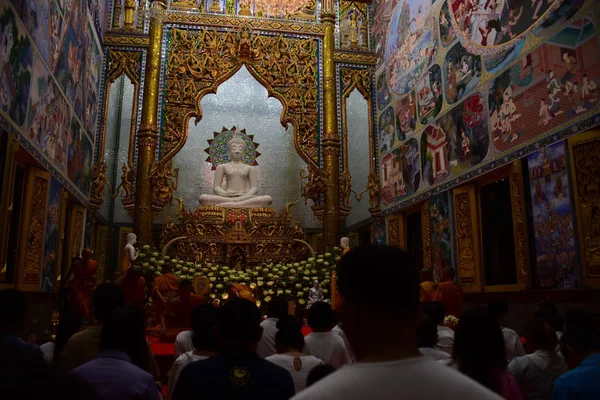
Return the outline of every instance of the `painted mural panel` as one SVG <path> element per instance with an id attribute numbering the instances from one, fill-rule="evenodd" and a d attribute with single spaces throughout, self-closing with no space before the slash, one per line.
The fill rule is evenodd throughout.
<path id="1" fill-rule="evenodd" d="M 86 83 L 85 92 L 85 109 L 84 124 L 93 138 L 96 132 L 96 124 L 98 112 L 98 94 L 100 79 L 102 64 L 102 54 L 92 32 L 92 28 L 90 25 L 89 29 L 90 29 L 85 53 L 87 56 L 85 65 L 87 70 L 85 82 Z"/>
<path id="2" fill-rule="evenodd" d="M 69 136 L 70 111 L 67 103 L 39 55 L 33 67 L 33 80 L 25 128 L 29 138 L 36 144 L 40 151 L 50 158 L 61 171 L 66 171 L 67 161 L 67 151 Z"/>
<path id="3" fill-rule="evenodd" d="M 437 18 L 434 19 L 432 12 L 432 4 L 430 0 L 405 0 L 393 11 L 390 27 L 387 33 L 387 45 L 385 51 L 385 59 L 388 71 L 388 84 L 393 91 L 400 95 L 408 93 L 426 70 L 435 58 L 437 45 Z"/>
<path id="4" fill-rule="evenodd" d="M 431 231 L 431 243 L 432 265 L 434 281 L 440 281 L 443 268 L 450 267 L 454 268 L 454 251 L 452 222 L 450 192 L 444 192 L 433 196 L 430 199 Z"/>
<path id="5" fill-rule="evenodd" d="M 377 105 L 380 110 L 384 110 L 390 103 L 392 99 L 385 77 L 385 75 L 380 75 L 377 81 Z"/>
<path id="6" fill-rule="evenodd" d="M 33 61 L 33 57 L 31 41 L 21 24 L 17 20 L 14 11 L 6 4 L 0 4 L 0 109 L 4 112 L 19 126 L 23 125 L 25 118 L 31 81 L 31 68 Z"/>
<path id="7" fill-rule="evenodd" d="M 83 100 L 83 86 L 82 82 L 84 62 L 83 59 L 85 44 L 83 40 L 83 35 L 77 35 L 73 25 L 68 27 L 63 43 L 62 51 L 60 52 L 54 74 L 67 99 L 73 108 L 78 117 L 82 116 Z"/>
<path id="8" fill-rule="evenodd" d="M 88 7 L 88 11 L 99 39 L 102 40 L 104 33 L 106 29 L 107 13 L 108 9 L 108 1 L 104 0 L 87 0 Z"/>
<path id="9" fill-rule="evenodd" d="M 51 178 L 49 193 L 48 207 L 45 237 L 45 243 L 42 268 L 42 277 L 41 290 L 47 292 L 53 291 L 54 285 L 54 279 L 56 271 L 59 240 L 59 225 L 61 197 L 61 190 L 62 186 L 58 180 Z"/>
<path id="10" fill-rule="evenodd" d="M 68 153 L 67 172 L 69 178 L 85 196 L 89 196 L 90 186 L 90 180 L 92 159 L 93 155 L 91 142 L 88 138 L 76 117 L 72 116 L 71 121 L 70 131 Z"/>
<path id="11" fill-rule="evenodd" d="M 568 26 L 525 57 L 518 63 L 501 74 L 491 83 L 489 97 L 490 122 L 494 145 L 498 150 L 503 151 L 535 137 L 552 127 L 560 125 L 597 107 L 599 98 L 597 86 L 600 81 L 600 45 L 596 28 L 589 18 L 573 20 Z"/>
<path id="12" fill-rule="evenodd" d="M 538 151 L 528 156 L 528 164 L 531 193 L 533 227 L 535 234 L 536 262 L 536 277 L 535 286 L 541 288 L 574 288 L 578 286 L 576 247 L 573 220 L 565 143 L 561 141 Z"/>
<path id="13" fill-rule="evenodd" d="M 48 66 L 53 72 L 56 68 L 61 51 L 62 53 L 63 44 L 67 31 L 67 25 L 65 24 L 63 14 L 56 0 L 51 0 L 50 5 L 50 23 L 49 28 L 50 42 Z"/>
<path id="14" fill-rule="evenodd" d="M 408 140 L 383 158 L 381 162 L 380 174 L 382 175 L 382 200 L 384 204 L 392 204 L 402 198 L 413 194 L 418 190 L 421 178 L 420 173 L 421 168 L 420 165 L 418 143 L 415 137 Z"/>
<path id="15" fill-rule="evenodd" d="M 49 0 L 10 0 L 13 6 L 29 34 L 33 39 L 40 53 L 46 62 L 49 62 L 50 39 L 49 30 Z"/>
<path id="16" fill-rule="evenodd" d="M 600 50 L 598 27 L 594 25 L 595 0 L 542 1 L 534 0 L 394 0 L 376 2 L 373 32 L 376 41 L 378 89 L 387 86 L 385 108 L 378 108 L 377 120 L 392 107 L 396 115 L 396 136 L 380 136 L 379 160 L 392 159 L 397 148 L 411 138 L 417 138 L 422 181 L 413 195 L 393 196 L 391 203 L 384 201 L 382 205 L 385 214 L 430 196 L 428 192 L 441 184 L 446 189 L 487 170 L 509 162 L 526 152 L 534 151 L 535 141 L 548 140 L 550 133 L 557 133 L 556 140 L 594 126 L 600 121 L 595 115 L 599 112 Z M 474 114 L 470 118 L 478 122 L 464 123 L 465 112 Z"/>
<path id="17" fill-rule="evenodd" d="M 379 143 L 379 148 L 380 152 L 387 152 L 391 150 L 394 145 L 395 141 L 396 133 L 395 121 L 396 117 L 394 111 L 394 109 L 390 106 L 380 115 L 378 123 Z"/>

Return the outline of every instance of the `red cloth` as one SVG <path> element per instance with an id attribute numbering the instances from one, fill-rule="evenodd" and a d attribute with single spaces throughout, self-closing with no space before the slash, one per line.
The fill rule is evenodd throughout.
<path id="1" fill-rule="evenodd" d="M 463 292 L 461 288 L 452 281 L 446 281 L 438 284 L 436 291 L 432 294 L 431 299 L 433 301 L 438 301 L 443 303 L 447 315 L 452 315 L 460 319 L 463 301 Z"/>
<path id="2" fill-rule="evenodd" d="M 96 282 L 97 261 L 93 260 L 83 261 L 85 260 L 80 260 L 73 266 L 73 277 L 68 287 L 71 289 L 71 300 L 73 305 L 74 311 L 78 313 L 83 318 L 88 321 L 92 321 L 91 308 L 91 298 Z"/>
<path id="3" fill-rule="evenodd" d="M 125 297 L 125 305 L 128 306 L 134 305 L 136 306 L 143 307 L 145 303 L 146 299 L 146 283 L 145 279 L 141 274 L 128 270 L 126 274 L 123 278 L 119 285 L 123 290 Z"/>
<path id="4" fill-rule="evenodd" d="M 303 326 L 301 330 L 303 336 L 306 336 L 313 332 L 311 328 L 308 326 Z"/>

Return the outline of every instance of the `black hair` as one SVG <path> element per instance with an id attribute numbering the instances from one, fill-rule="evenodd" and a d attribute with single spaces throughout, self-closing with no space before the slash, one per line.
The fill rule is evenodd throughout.
<path id="1" fill-rule="evenodd" d="M 288 302 L 281 297 L 275 295 L 267 305 L 267 316 L 274 318 L 285 318 L 288 314 Z"/>
<path id="2" fill-rule="evenodd" d="M 102 328 L 99 345 L 100 352 L 107 350 L 118 350 L 127 354 L 130 358 L 132 363 L 145 370 L 148 368 L 148 352 L 145 334 L 145 326 L 144 313 L 136 307 L 119 307 L 114 310 L 109 318 L 105 320 Z"/>
<path id="3" fill-rule="evenodd" d="M 260 312 L 256 304 L 248 300 L 240 298 L 236 298 L 227 302 L 220 308 L 217 318 L 217 327 L 220 337 L 224 343 L 222 344 L 232 350 L 249 350 L 240 348 L 248 346 L 250 343 L 259 340 L 260 324 Z"/>
<path id="4" fill-rule="evenodd" d="M 218 309 L 211 304 L 203 304 L 193 307 L 191 314 L 191 323 L 193 335 L 192 340 L 195 350 L 216 350 L 215 329 L 217 322 Z"/>
<path id="5" fill-rule="evenodd" d="M 549 324 L 557 331 L 563 331 L 564 325 L 564 321 L 557 309 L 556 305 L 553 301 L 544 301 L 538 304 L 538 308 L 535 314 L 534 313 L 534 318 L 542 318 Z"/>
<path id="6" fill-rule="evenodd" d="M 505 370 L 507 362 L 505 351 L 505 346 L 502 331 L 496 319 L 492 317 L 485 307 L 475 307 L 465 312 L 459 321 L 455 332 L 453 358 L 458 362 L 459 371 L 493 391 L 500 394 L 501 382 L 501 372 Z"/>
<path id="7" fill-rule="evenodd" d="M 337 275 L 338 289 L 344 300 L 369 309 L 388 319 L 395 317 L 399 318 L 414 317 L 419 307 L 419 273 L 408 253 L 400 248 L 380 245 L 364 245 L 353 248 L 341 259 Z"/>
<path id="8" fill-rule="evenodd" d="M 80 330 L 83 323 L 83 319 L 79 313 L 65 311 L 60 313 L 60 317 L 56 332 L 56 336 L 53 354 L 53 360 L 54 364 L 58 363 L 61 354 L 66 344 L 71 337 Z"/>
<path id="9" fill-rule="evenodd" d="M 29 311 L 27 299 L 22 291 L 15 289 L 7 289 L 0 291 L 0 331 L 5 330 L 11 330 L 15 329 Z"/>
<path id="10" fill-rule="evenodd" d="M 304 337 L 301 331 L 303 325 L 302 321 L 292 316 L 287 317 L 279 320 L 276 326 L 278 330 L 275 337 L 277 343 L 280 347 L 290 349 L 296 349 L 301 352 L 304 348 Z"/>
<path id="11" fill-rule="evenodd" d="M 488 302 L 487 308 L 489 312 L 492 317 L 497 319 L 501 316 L 508 313 L 508 304 L 503 300 L 499 299 L 495 299 Z"/>
<path id="12" fill-rule="evenodd" d="M 555 330 L 543 318 L 534 318 L 528 322 L 526 329 L 527 340 L 535 349 L 552 350 L 556 348 L 558 341 Z"/>
<path id="13" fill-rule="evenodd" d="M 600 350 L 600 330 L 590 313 L 581 309 L 573 309 L 568 312 L 566 316 L 565 331 L 561 345 L 568 345 L 578 352 L 585 354 L 594 351 Z"/>
<path id="14" fill-rule="evenodd" d="M 106 283 L 97 286 L 93 296 L 93 303 L 94 315 L 99 324 L 103 324 L 108 319 L 109 319 L 114 310 L 124 305 L 124 293 L 120 286 L 110 283 Z"/>
<path id="15" fill-rule="evenodd" d="M 322 365 L 318 365 L 311 370 L 307 376 L 306 387 L 308 387 L 312 385 L 326 377 L 332 373 L 336 371 L 336 370 L 333 366 L 326 364 Z"/>
<path id="16" fill-rule="evenodd" d="M 321 331 L 321 332 L 330 330 L 333 327 L 334 321 L 333 311 L 328 303 L 322 302 L 315 302 L 308 311 L 308 325 L 315 331 Z"/>
<path id="17" fill-rule="evenodd" d="M 432 348 L 436 345 L 438 340 L 437 323 L 427 315 L 423 314 L 419 325 L 417 329 L 418 347 Z"/>
<path id="18" fill-rule="evenodd" d="M 434 322 L 438 325 L 443 324 L 446 313 L 444 305 L 440 302 L 431 302 L 424 305 L 424 311 L 427 316 Z"/>

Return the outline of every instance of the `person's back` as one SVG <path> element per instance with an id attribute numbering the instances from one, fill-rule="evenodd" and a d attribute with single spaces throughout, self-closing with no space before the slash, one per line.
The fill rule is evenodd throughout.
<path id="1" fill-rule="evenodd" d="M 267 314 L 268 318 L 261 322 L 261 326 L 263 330 L 261 338 L 257 346 L 257 353 L 262 359 L 270 356 L 276 354 L 276 342 L 275 338 L 277 331 L 277 324 L 280 319 L 287 316 L 288 306 L 287 302 L 282 297 L 274 297 L 268 304 Z"/>
<path id="2" fill-rule="evenodd" d="M 513 330 L 505 326 L 505 319 L 508 313 L 508 304 L 503 300 L 491 300 L 487 306 L 488 310 L 492 317 L 496 319 L 501 327 L 505 345 L 505 350 L 508 363 L 516 357 L 526 355 L 525 351 L 521 342 L 519 335 Z"/>
<path id="3" fill-rule="evenodd" d="M 572 310 L 566 315 L 565 331 L 561 341 L 561 351 L 564 356 L 570 370 L 559 377 L 555 382 L 553 394 L 553 399 L 558 400 L 572 399 L 580 400 L 597 399 L 600 392 L 600 330 L 589 313 L 582 310 Z"/>
<path id="4" fill-rule="evenodd" d="M 247 300 L 241 299 L 235 299 L 226 303 L 219 311 L 216 330 L 217 339 L 222 354 L 207 359 L 195 362 L 187 366 L 181 373 L 174 390 L 173 399 L 178 400 L 197 399 L 200 395 L 204 398 L 235 399 L 250 399 L 281 400 L 290 398 L 294 393 L 293 381 L 289 373 L 282 368 L 259 357 L 256 353 L 256 345 L 261 335 L 260 320 L 260 313 L 256 305 Z"/>
<path id="5" fill-rule="evenodd" d="M 438 283 L 436 290 L 431 297 L 431 301 L 438 301 L 443 303 L 446 311 L 446 315 L 452 315 L 458 318 L 462 315 L 463 294 L 462 289 L 454 282 L 455 272 L 453 268 L 449 267 L 443 270 L 443 278 L 442 282 Z"/>
<path id="6" fill-rule="evenodd" d="M 358 360 L 356 364 L 345 366 L 294 397 L 298 400 L 338 400 L 371 399 L 384 400 L 404 397 L 410 399 L 428 399 L 435 398 L 467 400 L 472 399 L 501 399 L 497 395 L 463 375 L 420 355 L 417 346 L 417 312 L 419 305 L 419 294 L 418 277 L 407 253 L 397 248 L 382 246 L 362 246 L 353 249 L 341 260 L 338 276 L 338 287 L 344 303 L 341 313 L 342 326 Z"/>
<path id="7" fill-rule="evenodd" d="M 531 354 L 514 358 L 508 365 L 508 370 L 518 383 L 524 398 L 535 400 L 551 399 L 555 380 L 568 369 L 562 356 L 555 352 L 557 341 L 555 331 L 541 319 L 535 319 L 530 321 L 527 327 L 527 342 L 533 351 Z"/>
<path id="8" fill-rule="evenodd" d="M 126 308 L 122 307 L 116 309 L 102 327 L 98 357 L 74 369 L 71 374 L 86 384 L 92 387 L 100 400 L 121 400 L 136 399 L 153 400 L 158 399 L 158 391 L 153 376 L 144 370 L 147 362 L 145 336 L 144 315 L 138 308 Z"/>
<path id="9" fill-rule="evenodd" d="M 451 356 L 453 352 L 454 342 L 454 330 L 444 325 L 444 319 L 446 312 L 444 305 L 440 302 L 431 302 L 424 305 L 424 309 L 425 313 L 431 320 L 436 325 L 437 335 L 436 343 L 434 347 L 435 349 L 445 353 L 449 356 Z"/>
<path id="10" fill-rule="evenodd" d="M 306 336 L 305 341 L 304 353 L 311 355 L 336 368 L 339 368 L 346 364 L 351 364 L 352 360 L 343 338 L 339 335 L 330 331 L 333 325 L 334 315 L 330 305 L 324 302 L 315 302 L 308 311 L 308 323 L 313 332 Z"/>
<path id="11" fill-rule="evenodd" d="M 431 297 L 438 286 L 433 282 L 433 271 L 429 269 L 422 269 L 420 275 L 420 303 L 426 303 L 431 301 Z"/>

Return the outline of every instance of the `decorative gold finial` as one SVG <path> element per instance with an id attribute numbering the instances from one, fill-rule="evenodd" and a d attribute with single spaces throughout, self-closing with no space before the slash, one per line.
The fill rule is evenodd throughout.
<path id="1" fill-rule="evenodd" d="M 216 13 L 222 13 L 222 10 L 221 5 L 219 0 L 213 0 L 213 1 L 209 9 L 209 12 Z"/>

